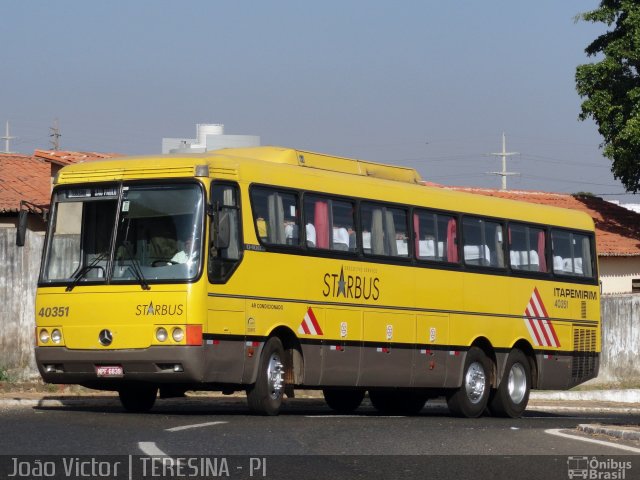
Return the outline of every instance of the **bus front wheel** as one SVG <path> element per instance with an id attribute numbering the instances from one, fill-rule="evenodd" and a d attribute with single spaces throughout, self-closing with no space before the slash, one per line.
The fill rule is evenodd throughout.
<path id="1" fill-rule="evenodd" d="M 475 418 L 480 416 L 484 411 L 488 403 L 490 391 L 490 382 L 491 362 L 484 352 L 479 347 L 471 347 L 467 353 L 464 366 L 462 385 L 447 397 L 447 403 L 450 410 L 454 415 L 470 418 Z"/>
<path id="2" fill-rule="evenodd" d="M 158 388 L 154 385 L 139 384 L 141 385 L 129 385 L 122 388 L 118 391 L 121 404 L 126 411 L 136 413 L 141 413 L 148 412 L 154 406 L 158 392 Z"/>
<path id="3" fill-rule="evenodd" d="M 256 413 L 266 415 L 277 415 L 281 406 L 284 389 L 284 349 L 281 340 L 276 337 L 271 337 L 265 344 L 260 359 L 256 383 L 250 386 L 247 390 L 247 399 L 250 410 Z"/>
<path id="4" fill-rule="evenodd" d="M 509 353 L 503 377 L 497 389 L 492 391 L 491 397 L 489 405 L 489 409 L 493 415 L 506 417 L 517 418 L 522 415 L 527 406 L 530 392 L 531 380 L 531 366 L 525 354 L 521 350 L 515 349 Z"/>
<path id="5" fill-rule="evenodd" d="M 365 391 L 361 389 L 324 389 L 323 394 L 326 402 L 330 408 L 338 413 L 347 414 L 356 410 L 362 402 L 364 398 Z"/>

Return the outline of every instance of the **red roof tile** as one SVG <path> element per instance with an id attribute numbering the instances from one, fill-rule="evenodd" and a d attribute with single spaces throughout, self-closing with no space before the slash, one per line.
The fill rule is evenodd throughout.
<path id="1" fill-rule="evenodd" d="M 48 150 L 34 150 L 34 156 L 48 162 L 59 165 L 64 166 L 77 163 L 104 159 L 119 156 L 119 154 L 113 153 L 83 152 L 68 151 Z"/>
<path id="2" fill-rule="evenodd" d="M 27 155 L 11 154 L 0 154 L 0 213 L 19 212 L 20 200 L 26 200 L 37 205 L 48 205 L 50 201 L 51 185 L 50 172 L 51 166 L 43 161 Z"/>
<path id="3" fill-rule="evenodd" d="M 118 156 L 120 154 L 107 153 L 60 151 L 35 150 L 33 156 L 17 154 L 0 154 L 0 213 L 14 213 L 19 211 L 21 199 L 28 201 L 39 206 L 48 207 L 51 193 L 51 164 L 62 166 L 88 161 L 93 161 Z"/>
<path id="4" fill-rule="evenodd" d="M 599 256 L 640 256 L 640 214 L 593 196 L 574 196 L 565 194 L 530 191 L 495 190 L 465 187 L 442 187 L 445 188 L 477 194 L 510 199 L 583 211 L 590 215 L 594 221 L 596 229 L 596 241 Z"/>

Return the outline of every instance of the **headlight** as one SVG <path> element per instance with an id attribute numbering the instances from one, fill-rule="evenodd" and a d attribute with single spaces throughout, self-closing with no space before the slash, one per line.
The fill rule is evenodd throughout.
<path id="1" fill-rule="evenodd" d="M 161 342 L 165 342 L 168 338 L 168 334 L 166 329 L 162 327 L 161 327 L 156 330 L 156 336 L 157 340 Z"/>
<path id="2" fill-rule="evenodd" d="M 48 343 L 48 342 L 50 338 L 48 331 L 45 329 L 44 329 L 40 331 L 39 338 L 41 343 Z"/>
<path id="3" fill-rule="evenodd" d="M 172 337 L 175 342 L 181 342 L 184 338 L 184 332 L 182 328 L 178 327 L 177 327 L 173 329 L 172 333 Z"/>
<path id="4" fill-rule="evenodd" d="M 54 329 L 51 333 L 51 340 L 55 343 L 57 344 L 61 342 L 62 338 L 62 335 L 60 330 L 58 329 Z"/>

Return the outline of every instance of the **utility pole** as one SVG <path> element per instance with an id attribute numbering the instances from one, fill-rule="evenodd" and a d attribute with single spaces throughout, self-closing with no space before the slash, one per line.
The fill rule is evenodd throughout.
<path id="1" fill-rule="evenodd" d="M 507 156 L 510 156 L 518 154 L 518 152 L 506 152 L 506 137 L 504 131 L 502 134 L 502 152 L 498 153 L 491 153 L 490 155 L 502 157 L 502 171 L 498 172 L 487 172 L 491 174 L 497 175 L 502 177 L 501 182 L 501 190 L 507 190 L 507 176 L 513 175 L 517 175 L 520 173 L 512 172 L 508 172 L 506 166 L 506 162 Z"/>
<path id="2" fill-rule="evenodd" d="M 5 136 L 1 137 L 0 138 L 5 141 L 5 149 L 4 153 L 12 153 L 10 150 L 10 142 L 11 140 L 16 138 L 17 137 L 10 136 L 9 129 L 9 121 L 6 122 Z"/>
<path id="3" fill-rule="evenodd" d="M 62 135 L 60 134 L 60 130 L 59 125 L 57 117 L 54 121 L 54 126 L 49 128 L 51 132 L 49 136 L 53 138 L 53 140 L 50 140 L 50 144 L 51 144 L 53 148 L 51 148 L 55 151 L 59 150 L 60 145 L 59 144 L 59 139 Z"/>

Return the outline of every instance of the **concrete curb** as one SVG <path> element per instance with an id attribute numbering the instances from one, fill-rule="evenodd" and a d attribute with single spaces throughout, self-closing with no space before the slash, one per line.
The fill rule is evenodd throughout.
<path id="1" fill-rule="evenodd" d="M 580 424 L 577 428 L 578 430 L 588 434 L 601 434 L 626 440 L 633 440 L 637 441 L 640 440 L 640 430 L 636 427 L 613 426 L 593 424 Z"/>
<path id="2" fill-rule="evenodd" d="M 87 407 L 110 406 L 120 405 L 118 399 L 108 398 L 89 398 L 77 397 L 79 398 L 57 399 L 44 398 L 40 399 L 18 398 L 4 398 L 0 399 L 0 407 L 41 407 L 45 408 L 56 407 L 68 407 L 72 406 L 77 407 Z"/>
<path id="3" fill-rule="evenodd" d="M 627 403 L 635 403 L 640 405 L 640 389 L 618 389 L 616 390 L 596 390 L 574 391 L 554 391 L 550 392 L 538 391 L 531 392 L 530 396 L 530 400 L 543 400 L 566 401 L 593 401 L 604 402 Z"/>

